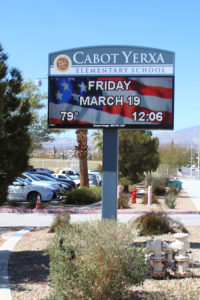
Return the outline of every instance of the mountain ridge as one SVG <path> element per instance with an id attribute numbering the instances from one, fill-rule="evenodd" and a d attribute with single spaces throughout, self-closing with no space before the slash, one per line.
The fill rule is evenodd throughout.
<path id="1" fill-rule="evenodd" d="M 200 142 L 200 125 L 196 125 L 198 126 L 194 126 L 187 128 L 183 129 L 174 131 L 164 131 L 160 132 L 152 131 L 152 135 L 159 138 L 159 144 L 162 145 L 170 143 L 173 141 L 174 144 L 176 144 L 189 147 L 192 145 L 196 147 L 197 147 Z M 70 149 L 74 148 L 77 143 L 76 138 L 74 137 L 67 137 L 67 134 L 66 137 L 64 137 L 56 136 L 54 141 L 50 142 L 44 144 L 44 148 L 53 148 L 54 146 L 58 149 L 66 148 Z M 92 144 L 93 137 L 89 136 L 88 137 L 88 147 L 92 149 Z"/>
<path id="2" fill-rule="evenodd" d="M 159 138 L 160 145 L 166 144 L 172 142 L 173 140 L 174 144 L 176 144 L 184 146 L 190 146 L 192 145 L 196 146 L 199 144 L 200 140 L 200 125 L 196 125 L 198 126 L 194 126 L 187 128 L 175 131 L 168 132 L 170 131 L 164 132 L 164 131 L 159 133 L 153 132 L 153 136 L 155 136 Z"/>

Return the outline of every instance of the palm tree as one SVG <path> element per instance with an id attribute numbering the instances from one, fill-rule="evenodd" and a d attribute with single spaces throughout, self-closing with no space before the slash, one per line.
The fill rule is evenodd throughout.
<path id="1" fill-rule="evenodd" d="M 87 137 L 87 133 L 88 131 L 84 129 L 84 130 L 77 129 L 76 132 L 78 146 L 75 146 L 75 149 L 78 153 L 79 160 L 80 174 L 80 187 L 85 186 L 89 186 L 88 175 L 88 169 L 87 158 L 88 152 Z"/>
<path id="2" fill-rule="evenodd" d="M 92 135 L 94 138 L 93 140 L 95 145 L 94 146 L 94 150 L 95 148 L 98 152 L 98 155 L 101 156 L 102 156 L 103 148 L 103 131 L 101 130 L 97 130 L 99 131 L 94 131 L 96 132 L 92 133 Z"/>

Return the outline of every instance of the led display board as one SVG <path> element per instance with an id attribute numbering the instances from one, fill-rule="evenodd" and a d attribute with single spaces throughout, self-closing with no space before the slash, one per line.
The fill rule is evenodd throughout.
<path id="1" fill-rule="evenodd" d="M 51 53 L 49 57 L 48 126 L 52 128 L 125 128 L 150 129 L 173 129 L 174 95 L 174 53 L 158 49 L 123 46 L 112 46 L 108 47 L 97 47 L 79 48 Z"/>

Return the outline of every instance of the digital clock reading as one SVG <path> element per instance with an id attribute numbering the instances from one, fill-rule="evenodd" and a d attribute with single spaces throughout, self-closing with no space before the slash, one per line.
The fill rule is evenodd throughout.
<path id="1" fill-rule="evenodd" d="M 162 122 L 163 120 L 163 113 L 161 112 L 152 112 L 146 113 L 142 111 L 143 112 L 135 112 L 137 111 L 133 112 L 132 117 L 133 115 L 133 121 L 144 122 L 153 122 L 157 121 L 158 122 Z"/>

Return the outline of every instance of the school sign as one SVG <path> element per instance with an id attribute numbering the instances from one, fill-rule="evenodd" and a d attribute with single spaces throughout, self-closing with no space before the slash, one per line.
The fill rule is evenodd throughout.
<path id="1" fill-rule="evenodd" d="M 175 56 L 173 52 L 158 49 L 141 47 L 121 46 L 102 46 L 96 47 L 78 48 L 56 52 L 49 54 L 49 99 L 48 122 L 50 128 L 91 128 L 98 129 L 111 128 L 154 129 L 173 129 L 174 99 L 174 62 Z"/>

